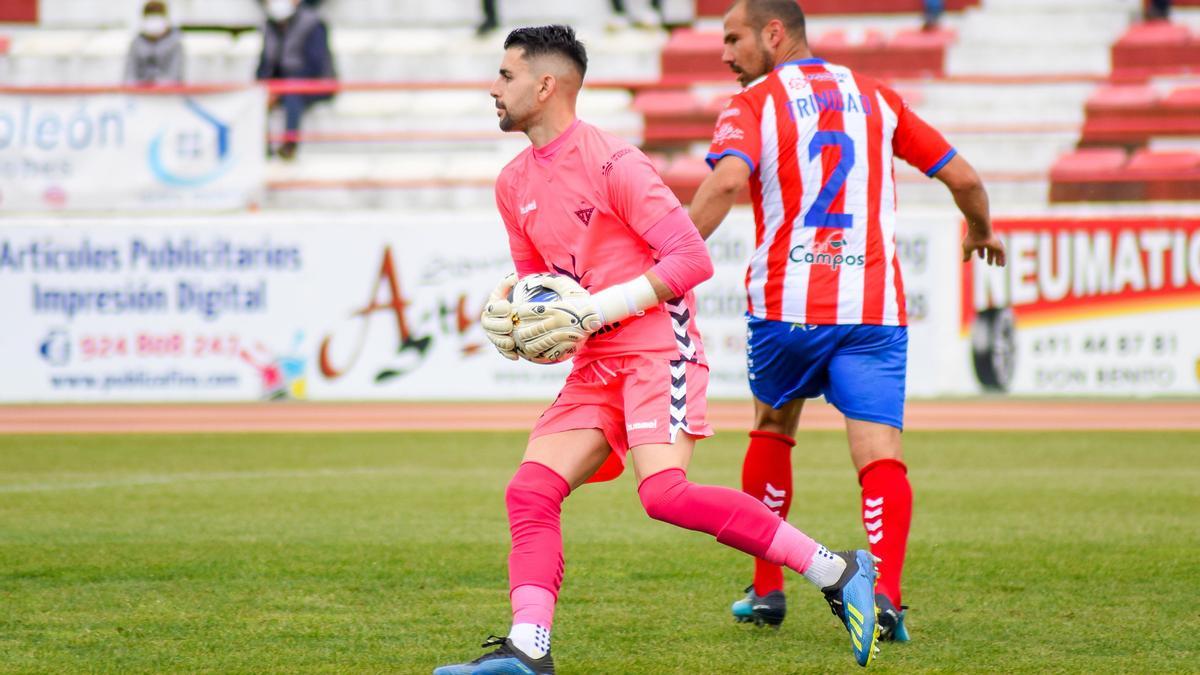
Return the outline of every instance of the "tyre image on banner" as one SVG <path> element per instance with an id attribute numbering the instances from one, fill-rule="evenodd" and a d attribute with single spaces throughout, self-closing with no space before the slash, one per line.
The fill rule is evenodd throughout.
<path id="1" fill-rule="evenodd" d="M 974 371 L 980 384 L 985 390 L 1006 393 L 1010 387 L 1016 365 L 1016 341 L 1014 319 L 1011 308 L 992 308 L 978 312 L 971 326 L 971 340 Z"/>

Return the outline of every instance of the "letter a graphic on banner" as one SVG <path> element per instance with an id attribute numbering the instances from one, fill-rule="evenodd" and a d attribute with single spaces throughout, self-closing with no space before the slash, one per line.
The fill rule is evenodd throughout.
<path id="1" fill-rule="evenodd" d="M 398 350 L 402 350 L 414 344 L 422 353 L 428 345 L 428 339 L 414 341 L 410 333 L 405 313 L 409 303 L 402 294 L 393 259 L 391 247 L 385 246 L 380 268 L 366 306 L 352 313 L 350 317 L 362 320 L 357 344 L 349 361 L 343 368 L 334 367 L 330 357 L 330 346 L 334 334 L 329 334 L 322 340 L 319 355 L 319 365 L 322 375 L 329 379 L 336 379 L 352 368 L 359 358 L 367 336 L 369 315 L 379 311 L 391 311 L 395 316 L 399 341 Z M 381 301 L 378 294 L 386 282 L 389 297 Z"/>

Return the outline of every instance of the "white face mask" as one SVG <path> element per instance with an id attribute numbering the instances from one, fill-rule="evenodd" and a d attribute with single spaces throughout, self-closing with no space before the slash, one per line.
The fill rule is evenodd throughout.
<path id="1" fill-rule="evenodd" d="M 266 8 L 267 14 L 273 21 L 280 22 L 285 21 L 290 18 L 296 12 L 296 6 L 293 0 L 268 0 Z"/>
<path id="2" fill-rule="evenodd" d="M 170 24 L 168 20 L 164 15 L 158 14 L 150 14 L 144 16 L 141 23 L 141 33 L 149 37 L 160 37 L 168 32 L 170 28 Z"/>

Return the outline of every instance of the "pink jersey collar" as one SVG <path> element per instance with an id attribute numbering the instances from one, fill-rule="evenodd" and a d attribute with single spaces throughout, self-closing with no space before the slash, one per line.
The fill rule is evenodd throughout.
<path id="1" fill-rule="evenodd" d="M 576 119 L 560 136 L 541 148 L 533 147 L 532 152 L 535 159 L 540 165 L 545 166 L 551 163 L 557 154 L 566 143 L 576 129 L 580 124 L 582 120 Z"/>

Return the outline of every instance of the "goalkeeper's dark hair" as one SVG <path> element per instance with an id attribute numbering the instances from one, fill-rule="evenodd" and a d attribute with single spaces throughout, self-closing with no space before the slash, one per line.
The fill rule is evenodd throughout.
<path id="1" fill-rule="evenodd" d="M 520 47 L 524 50 L 524 57 L 529 58 L 551 54 L 559 55 L 567 59 L 575 65 L 582 80 L 587 68 L 587 55 L 583 43 L 578 40 L 574 31 L 571 27 L 563 25 L 547 25 L 541 26 L 520 28 L 510 32 L 504 43 L 504 49 Z"/>
<path id="2" fill-rule="evenodd" d="M 805 16 L 798 0 L 739 0 L 730 6 L 731 10 L 739 4 L 745 7 L 747 22 L 755 31 L 760 30 L 772 20 L 779 20 L 787 31 L 793 38 L 807 41 Z"/>

